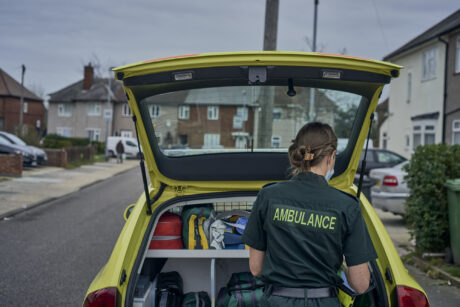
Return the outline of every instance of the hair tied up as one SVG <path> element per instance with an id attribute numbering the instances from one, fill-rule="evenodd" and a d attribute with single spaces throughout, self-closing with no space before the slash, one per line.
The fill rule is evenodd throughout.
<path id="1" fill-rule="evenodd" d="M 315 154 L 311 153 L 311 149 L 309 145 L 306 149 L 305 155 L 304 156 L 304 160 L 306 161 L 310 161 L 314 159 L 314 155 Z"/>

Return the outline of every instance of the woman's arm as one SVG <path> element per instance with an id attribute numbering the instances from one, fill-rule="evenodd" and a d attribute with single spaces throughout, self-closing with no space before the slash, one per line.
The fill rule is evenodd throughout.
<path id="1" fill-rule="evenodd" d="M 348 281 L 350 285 L 355 291 L 359 293 L 363 293 L 368 289 L 370 280 L 370 274 L 368 266 L 368 263 L 362 263 L 362 264 L 351 266 L 348 267 Z"/>
<path id="2" fill-rule="evenodd" d="M 265 252 L 249 247 L 249 264 L 251 273 L 255 276 L 257 276 L 261 275 L 264 260 L 265 254 Z"/>

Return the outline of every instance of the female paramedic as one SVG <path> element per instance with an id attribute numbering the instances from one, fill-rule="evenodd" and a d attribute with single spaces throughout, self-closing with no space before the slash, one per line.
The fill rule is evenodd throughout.
<path id="1" fill-rule="evenodd" d="M 345 259 L 348 269 L 348 284 L 359 293 L 365 292 L 369 286 L 370 275 L 367 262 L 377 258 L 356 198 L 329 186 L 328 181 L 333 175 L 337 145 L 337 138 L 329 125 L 317 122 L 304 125 L 299 131 L 288 151 L 293 175 L 292 179 L 264 187 L 259 193 L 255 202 L 242 239 L 250 248 L 249 267 L 253 275 L 260 276 L 267 285 L 260 303 L 261 306 L 341 306 L 336 289 L 342 282 L 337 273 Z"/>

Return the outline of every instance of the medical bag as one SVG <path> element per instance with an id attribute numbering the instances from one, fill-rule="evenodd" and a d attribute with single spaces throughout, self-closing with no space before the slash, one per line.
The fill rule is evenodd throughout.
<path id="1" fill-rule="evenodd" d="M 264 283 L 260 279 L 256 278 L 249 272 L 241 272 L 239 273 L 233 273 L 226 287 L 220 289 L 217 300 L 217 307 L 238 307 L 242 306 L 247 307 L 257 307 L 263 295 Z"/>
<path id="2" fill-rule="evenodd" d="M 182 302 L 183 292 L 183 280 L 178 272 L 173 271 L 173 272 L 160 273 L 158 277 L 157 283 L 156 296 L 156 306 L 163 307 L 180 307 Z"/>
<path id="3" fill-rule="evenodd" d="M 213 205 L 199 205 L 197 206 L 184 206 L 182 213 L 183 226 L 182 229 L 182 237 L 185 249 L 209 249 L 209 244 L 205 229 L 204 222 L 209 218 L 213 211 Z"/>
<path id="4" fill-rule="evenodd" d="M 183 249 L 182 235 L 182 221 L 180 216 L 176 214 L 168 212 L 165 212 L 160 218 L 155 229 L 152 239 L 149 246 L 149 249 Z"/>
<path id="5" fill-rule="evenodd" d="M 200 292 L 191 292 L 184 294 L 182 305 L 182 307 L 211 307 L 211 302 L 209 296 L 206 292 L 202 291 Z"/>

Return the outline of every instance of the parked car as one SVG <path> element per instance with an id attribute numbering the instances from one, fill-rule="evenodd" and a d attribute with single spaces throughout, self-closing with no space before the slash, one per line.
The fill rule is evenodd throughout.
<path id="1" fill-rule="evenodd" d="M 236 52 L 200 54 L 159 59 L 136 63 L 114 69 L 116 78 L 123 83 L 132 112 L 135 116 L 140 140 L 147 163 L 147 174 L 150 178 L 150 188 L 144 178 L 146 192 L 125 210 L 125 223 L 109 259 L 90 285 L 84 301 L 84 307 L 105 306 L 137 306 L 157 305 L 152 297 L 156 293 L 154 284 L 161 272 L 177 271 L 183 279 L 183 292 L 207 291 L 215 304 L 219 290 L 226 285 L 234 272 L 249 272 L 249 251 L 237 244 L 238 249 L 207 249 L 202 243 L 203 249 L 160 249 L 151 244 L 158 238 L 174 240 L 175 246 L 192 242 L 197 235 L 204 240 L 205 233 L 198 227 L 204 220 L 184 217 L 182 227 L 199 230 L 181 237 L 179 217 L 170 225 L 176 233 L 158 234 L 164 223 L 161 219 L 189 212 L 185 206 L 193 205 L 224 214 L 233 209 L 250 211 L 260 189 L 267 183 L 289 179 L 287 148 L 302 122 L 307 118 L 310 89 L 314 87 L 319 94 L 316 100 L 316 117 L 330 123 L 339 135 L 348 135 L 348 141 L 336 158 L 335 174 L 328 184 L 344 192 L 356 195 L 356 188 L 353 184 L 354 175 L 368 130 L 370 119 L 384 85 L 399 74 L 399 66 L 379 61 L 317 53 L 287 52 Z M 389 236 L 371 205 L 362 195 L 359 200 L 363 216 L 379 259 L 368 263 L 375 288 L 357 298 L 363 306 L 429 306 L 425 292 L 406 270 Z M 162 125 L 158 103 L 185 106 L 175 135 L 187 137 L 187 151 L 172 157 L 160 148 L 155 130 Z M 353 107 L 353 124 L 338 124 L 334 119 L 335 106 L 345 109 Z M 241 146 L 243 141 L 234 137 L 234 123 L 254 140 L 250 146 Z M 274 103 L 281 110 L 275 122 L 261 114 L 270 112 Z M 193 150 L 202 149 L 203 145 L 222 145 L 222 149 L 205 153 Z M 247 112 L 248 116 L 240 115 L 238 121 L 233 120 L 235 114 Z M 341 295 L 342 304 L 351 298 Z"/>
<path id="2" fill-rule="evenodd" d="M 405 201 L 409 194 L 409 190 L 405 181 L 404 178 L 408 173 L 401 168 L 409 162 L 405 161 L 391 168 L 385 168 L 375 169 L 370 171 L 370 177 L 377 182 L 371 189 L 372 205 L 376 208 L 382 209 L 384 211 L 388 211 L 398 215 L 405 215 Z"/>
<path id="3" fill-rule="evenodd" d="M 0 152 L 3 153 L 9 153 L 22 154 L 23 164 L 25 166 L 34 166 L 37 164 L 36 161 L 36 157 L 31 150 L 24 146 L 19 146 L 12 143 L 6 139 L 0 136 L 0 147 L 1 145 Z"/>
<path id="4" fill-rule="evenodd" d="M 108 151 L 110 156 L 115 157 L 116 157 L 116 147 L 119 141 L 121 140 L 123 144 L 124 148 L 124 152 L 127 158 L 139 158 L 139 149 L 137 141 L 135 138 L 131 138 L 118 136 L 110 136 L 112 137 L 108 137 L 107 146 Z"/>
<path id="5" fill-rule="evenodd" d="M 367 153 L 366 162 L 366 168 L 364 174 L 368 175 L 370 170 L 378 168 L 385 168 L 392 167 L 407 160 L 406 158 L 398 154 L 388 150 L 384 149 L 373 148 L 369 148 Z M 359 174 L 361 171 L 361 165 L 364 155 L 364 149 L 359 160 L 357 173 Z"/>
<path id="6" fill-rule="evenodd" d="M 0 132 L 0 137 L 2 137 L 6 139 L 12 143 L 19 146 L 24 146 L 30 149 L 36 157 L 37 159 L 37 163 L 40 165 L 45 165 L 47 161 L 48 157 L 45 151 L 37 147 L 30 145 L 26 144 L 22 139 L 13 134 L 1 131 Z"/>

